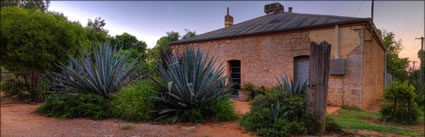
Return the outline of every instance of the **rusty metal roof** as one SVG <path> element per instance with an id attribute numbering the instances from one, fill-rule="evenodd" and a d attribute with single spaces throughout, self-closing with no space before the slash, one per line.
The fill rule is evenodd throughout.
<path id="1" fill-rule="evenodd" d="M 279 13 L 269 14 L 246 21 L 237 24 L 201 34 L 194 37 L 177 41 L 171 42 L 168 44 L 177 44 L 210 40 L 215 40 L 220 39 L 237 37 L 255 35 L 270 33 L 279 32 L 290 31 L 302 29 L 314 28 L 331 26 L 339 24 L 349 24 L 363 22 L 370 22 L 370 18 L 363 18 L 340 16 L 309 14 L 297 13 L 281 12 Z"/>

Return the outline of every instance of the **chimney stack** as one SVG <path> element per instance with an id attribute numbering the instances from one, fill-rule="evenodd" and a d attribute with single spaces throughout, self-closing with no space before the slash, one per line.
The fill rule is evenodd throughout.
<path id="1" fill-rule="evenodd" d="M 288 7 L 288 12 L 291 13 L 292 13 L 292 9 L 294 9 L 292 7 Z"/>
<path id="2" fill-rule="evenodd" d="M 224 22 L 225 27 L 229 27 L 229 26 L 233 25 L 233 17 L 229 15 L 229 7 L 227 7 L 227 15 L 225 17 L 225 24 Z"/>
<path id="3" fill-rule="evenodd" d="M 273 3 L 267 4 L 264 6 L 264 11 L 266 14 L 270 14 L 273 13 L 273 14 L 277 13 L 284 12 L 284 6 L 278 2 Z"/>

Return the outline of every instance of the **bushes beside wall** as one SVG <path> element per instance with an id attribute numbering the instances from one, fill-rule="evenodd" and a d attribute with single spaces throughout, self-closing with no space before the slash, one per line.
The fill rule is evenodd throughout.
<path id="1" fill-rule="evenodd" d="M 382 119 L 386 121 L 392 121 L 396 122 L 401 123 L 415 124 L 417 119 L 417 105 L 415 101 L 416 97 L 416 95 L 414 91 L 415 90 L 414 86 L 408 83 L 408 81 L 400 82 L 402 81 L 392 81 L 389 86 L 384 89 L 383 97 L 386 101 L 387 103 L 388 104 L 383 107 L 382 107 L 380 112 L 382 115 Z"/>
<path id="2" fill-rule="evenodd" d="M 314 134 L 320 130 L 320 122 L 314 118 L 312 114 L 306 110 L 304 101 L 303 96 L 289 94 L 289 93 L 278 90 L 275 90 L 265 95 L 260 95 L 255 98 L 251 103 L 252 107 L 250 112 L 245 115 L 242 120 L 241 125 L 249 131 L 261 136 L 271 137 L 280 136 L 301 135 L 310 134 Z"/>

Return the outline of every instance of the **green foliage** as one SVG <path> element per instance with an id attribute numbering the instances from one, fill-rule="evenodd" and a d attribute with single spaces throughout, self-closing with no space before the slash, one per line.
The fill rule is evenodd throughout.
<path id="1" fill-rule="evenodd" d="M 299 95 L 304 96 L 304 95 L 306 92 L 307 88 L 307 84 L 306 82 L 294 81 L 285 75 L 283 77 L 282 75 L 280 79 L 277 79 L 278 83 L 277 88 L 282 91 L 287 92 L 293 95 Z"/>
<path id="2" fill-rule="evenodd" d="M 196 36 L 196 32 L 195 31 L 191 31 L 187 29 L 185 29 L 186 33 L 187 34 L 183 35 L 182 39 L 186 39 L 188 38 L 195 37 Z"/>
<path id="3" fill-rule="evenodd" d="M 424 132 L 417 132 L 412 130 L 401 128 L 397 128 L 387 124 L 389 123 L 379 124 L 368 122 L 372 120 L 374 121 L 379 120 L 380 116 L 379 112 L 357 111 L 350 110 L 344 109 L 338 110 L 338 114 L 332 114 L 328 116 L 332 117 L 335 121 L 335 123 L 340 126 L 344 129 L 355 130 L 366 130 L 382 132 L 388 133 L 392 133 L 411 136 L 424 136 Z"/>
<path id="4" fill-rule="evenodd" d="M 384 47 L 388 50 L 386 51 L 387 65 L 387 69 L 388 73 L 397 78 L 400 80 L 407 80 L 408 76 L 408 71 L 407 73 L 406 69 L 408 66 L 409 61 L 408 58 L 401 58 L 399 57 L 399 53 L 402 49 L 401 40 L 397 41 L 395 39 L 395 34 L 391 32 L 388 33 L 378 30 L 382 39 L 384 43 Z"/>
<path id="5" fill-rule="evenodd" d="M 131 125 L 126 125 L 122 127 L 121 126 L 121 130 L 129 130 L 133 128 Z"/>
<path id="6" fill-rule="evenodd" d="M 115 47 L 113 48 L 108 44 L 98 45 L 100 46 L 93 45 L 93 55 L 89 54 L 88 50 L 85 47 L 81 54 L 81 58 L 76 58 L 70 57 L 71 61 L 69 65 L 60 64 L 59 66 L 62 70 L 63 73 L 59 74 L 57 79 L 56 77 L 56 81 L 60 82 L 60 86 L 67 88 L 70 92 L 82 92 L 80 91 L 92 92 L 101 95 L 105 98 L 109 97 L 109 94 L 112 93 L 117 92 L 124 83 L 130 78 L 134 77 L 139 69 L 139 67 L 134 65 L 136 61 L 127 64 L 127 59 L 129 58 L 129 54 L 122 53 L 119 49 L 116 53 Z"/>
<path id="7" fill-rule="evenodd" d="M 46 102 L 38 108 L 37 107 L 36 111 L 42 113 L 47 113 L 49 117 L 68 118 L 74 118 L 85 117 L 97 120 L 101 120 L 109 116 L 107 108 L 107 101 L 101 96 L 94 94 L 89 93 L 87 94 L 72 95 L 64 94 L 53 94 L 48 97 Z"/>
<path id="8" fill-rule="evenodd" d="M 415 88 L 415 92 L 417 96 L 416 97 L 416 101 L 419 106 L 425 106 L 425 84 L 422 83 L 418 80 L 414 80 L 416 81 L 412 81 L 412 84 Z"/>
<path id="9" fill-rule="evenodd" d="M 4 92 L 6 96 L 11 96 L 9 97 L 16 96 L 21 100 L 28 98 L 28 94 L 27 94 L 29 90 L 30 85 L 25 83 L 23 79 L 19 77 L 8 77 L 10 78 L 3 79 L 1 82 L 1 88 L 3 92 Z"/>
<path id="10" fill-rule="evenodd" d="M 230 121 L 235 120 L 237 119 L 237 115 L 234 113 L 233 106 L 233 102 L 228 99 L 223 99 L 219 101 L 217 101 L 217 102 L 213 107 L 211 110 L 213 115 L 214 113 L 215 115 L 215 119 L 219 121 Z M 207 112 L 209 110 L 207 110 L 203 112 Z M 207 115 L 209 114 L 205 114 L 203 115 Z"/>
<path id="11" fill-rule="evenodd" d="M 101 19 L 101 17 L 98 17 L 94 19 L 96 20 L 92 21 L 90 18 L 87 24 L 87 28 L 91 29 L 97 32 L 103 32 L 103 34 L 107 34 L 108 32 L 108 31 L 104 29 L 104 27 L 106 24 L 104 19 Z"/>
<path id="12" fill-rule="evenodd" d="M 47 10 L 49 6 L 50 0 L 3 0 L 5 1 L 0 1 L 0 8 L 13 6 L 21 8 L 29 9 L 33 9 L 43 11 L 47 11 Z"/>
<path id="13" fill-rule="evenodd" d="M 290 94 L 290 92 L 286 92 L 278 90 L 273 91 L 269 92 L 265 95 L 261 95 L 256 97 L 250 102 L 252 106 L 251 111 L 244 116 L 240 124 L 249 131 L 261 136 L 288 136 L 295 135 L 314 134 L 320 130 L 320 122 L 314 118 L 312 114 L 306 110 L 304 101 L 303 96 Z"/>
<path id="14" fill-rule="evenodd" d="M 137 82 L 130 84 L 118 93 L 116 96 L 112 97 L 110 104 L 111 116 L 119 118 L 123 120 L 134 121 L 148 121 L 152 119 L 154 115 L 150 111 L 154 109 L 155 103 L 152 97 L 156 95 L 156 89 L 146 80 L 141 80 Z"/>
<path id="15" fill-rule="evenodd" d="M 363 111 L 363 110 L 357 107 L 351 106 L 346 106 L 344 105 L 340 107 L 343 109 L 354 111 Z"/>
<path id="16" fill-rule="evenodd" d="M 336 132 L 341 131 L 341 126 L 338 124 L 336 122 L 334 118 L 328 115 L 326 117 L 326 131 L 329 132 Z"/>
<path id="17" fill-rule="evenodd" d="M 124 32 L 124 33 L 120 35 L 116 35 L 115 37 L 111 39 L 111 43 L 112 45 L 116 45 L 122 48 L 123 49 L 122 52 L 128 53 L 130 54 L 129 61 L 133 61 L 133 60 L 137 59 L 137 64 L 145 64 L 145 61 L 147 57 L 146 53 L 147 45 L 144 41 L 140 41 L 134 36 L 130 34 Z"/>
<path id="18" fill-rule="evenodd" d="M 187 121 L 186 116 L 190 114 L 197 118 L 195 111 L 199 111 L 204 117 L 215 115 L 208 113 L 204 113 L 205 111 L 209 111 L 211 107 L 206 108 L 202 108 L 202 106 L 207 106 L 212 104 L 216 104 L 219 100 L 227 98 L 227 95 L 231 85 L 226 84 L 227 77 L 224 76 L 224 67 L 221 65 L 215 67 L 216 58 L 205 55 L 199 48 L 196 53 L 194 48 L 189 48 L 184 51 L 180 59 L 180 55 L 176 52 L 175 56 L 167 56 L 166 66 L 159 65 L 157 69 L 158 77 L 151 77 L 160 92 L 155 98 L 157 100 L 158 106 L 157 114 L 161 116 L 157 119 L 165 119 L 170 117 L 174 117 L 172 123 L 180 121 Z"/>
<path id="19" fill-rule="evenodd" d="M 416 123 L 417 116 L 417 111 L 416 109 L 417 105 L 415 102 L 416 95 L 414 91 L 416 89 L 406 81 L 402 82 L 398 81 L 392 81 L 389 86 L 384 89 L 383 98 L 387 101 L 387 105 L 382 108 L 381 109 L 382 119 L 385 120 L 389 120 L 402 123 L 407 123 L 412 124 Z"/>
<path id="20" fill-rule="evenodd" d="M 254 87 L 252 83 L 244 83 L 243 87 L 239 90 L 244 91 L 252 91 L 253 92 L 255 88 Z"/>
<path id="21" fill-rule="evenodd" d="M 50 83 L 43 78 L 39 80 L 36 85 L 32 92 L 30 93 L 31 95 L 31 99 L 32 97 L 33 101 L 40 102 L 44 102 L 48 95 L 48 91 L 49 91 L 51 87 Z"/>
<path id="22" fill-rule="evenodd" d="M 9 71 L 34 71 L 41 72 L 54 70 L 57 68 L 54 64 L 61 62 L 68 62 L 69 59 L 65 52 L 72 56 L 75 55 L 80 48 L 88 43 L 85 32 L 85 29 L 78 23 L 68 21 L 64 15 L 58 13 L 44 12 L 13 7 L 1 7 L 0 34 L 0 64 Z"/>

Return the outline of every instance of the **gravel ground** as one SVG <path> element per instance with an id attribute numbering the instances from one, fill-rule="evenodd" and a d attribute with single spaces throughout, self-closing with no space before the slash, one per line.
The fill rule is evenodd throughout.
<path id="1" fill-rule="evenodd" d="M 156 124 L 140 122 L 130 122 L 112 119 L 99 121 L 84 119 L 69 119 L 65 120 L 54 118 L 49 118 L 44 115 L 33 112 L 40 105 L 25 104 L 1 104 L 1 136 L 4 137 L 203 137 L 207 136 L 212 137 L 253 137 L 253 135 L 247 134 L 237 121 L 229 122 L 220 122 L 201 124 L 182 123 L 171 125 Z M 235 110 L 238 113 L 242 113 L 249 111 L 249 105 L 245 102 L 239 102 L 234 104 L 244 106 L 239 109 Z M 121 127 L 126 125 L 130 125 L 134 128 L 127 130 L 121 130 Z"/>

